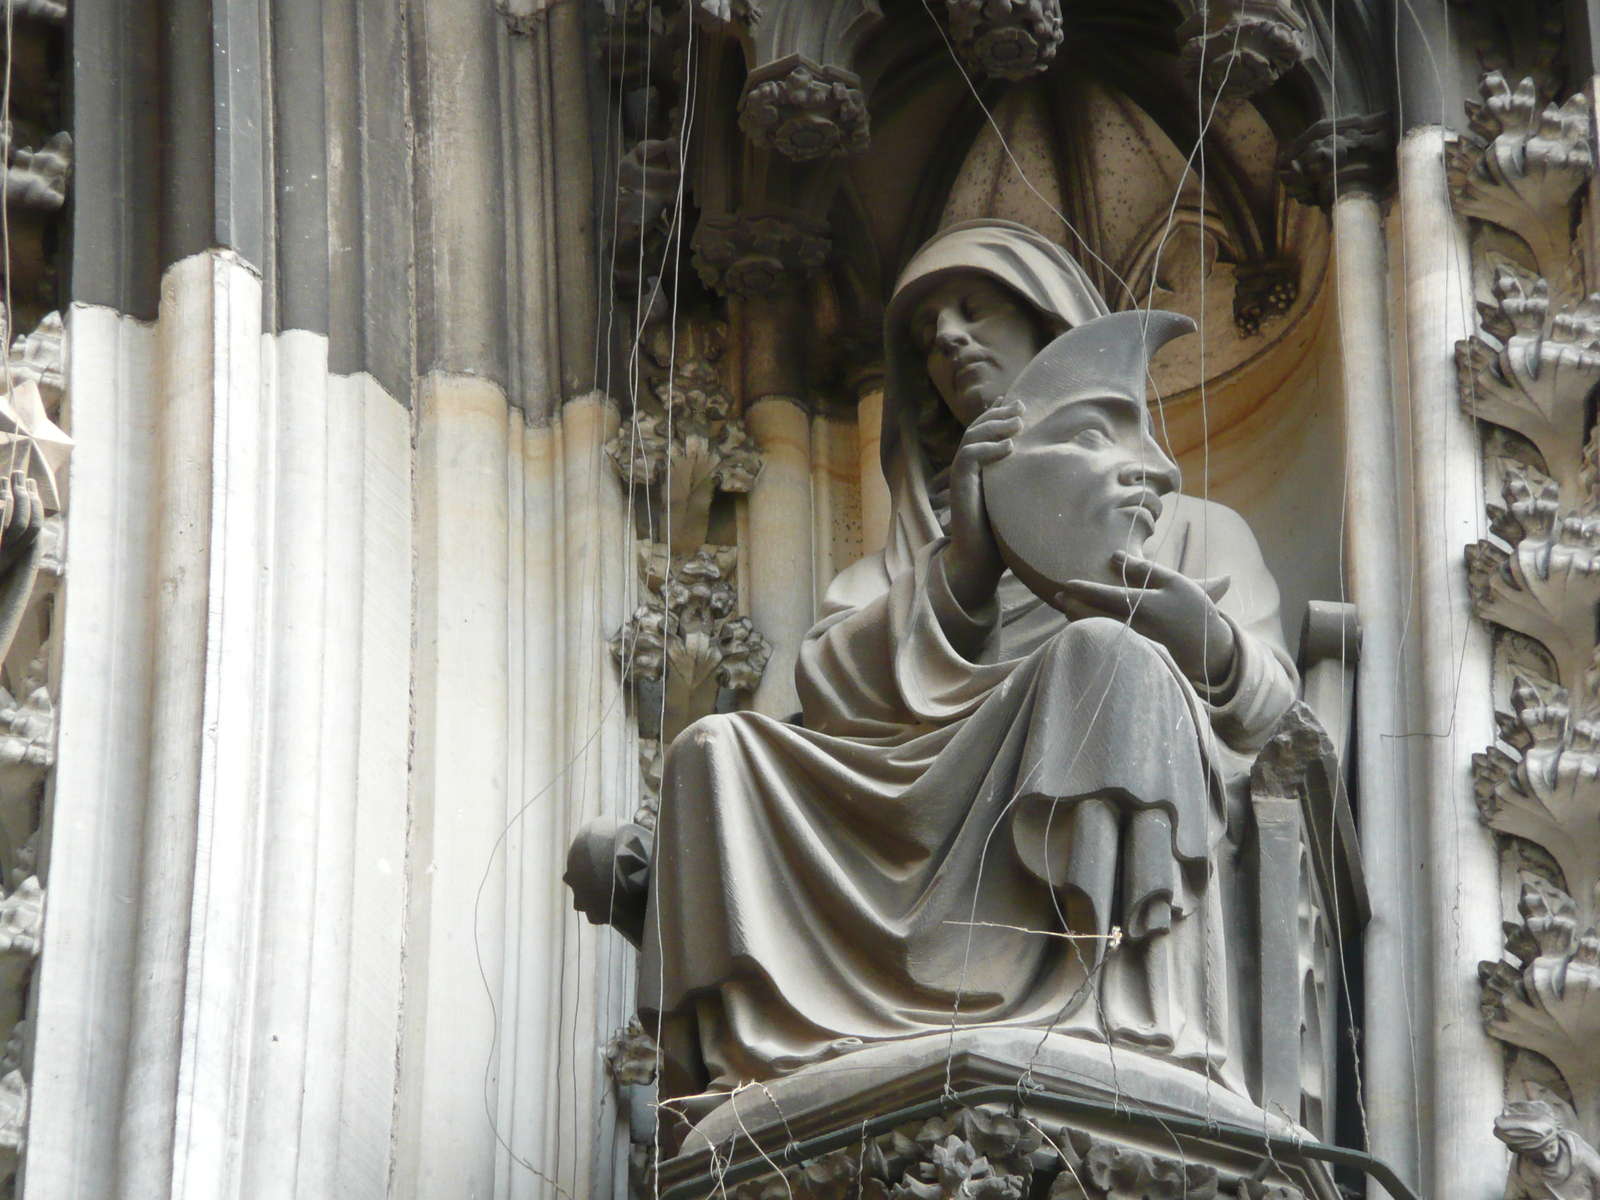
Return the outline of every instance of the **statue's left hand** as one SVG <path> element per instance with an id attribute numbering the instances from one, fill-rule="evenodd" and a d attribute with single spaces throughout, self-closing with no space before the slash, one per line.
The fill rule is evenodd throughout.
<path id="1" fill-rule="evenodd" d="M 1123 576 L 1125 587 L 1080 580 L 1069 582 L 1056 597 L 1055 606 L 1071 618 L 1102 616 L 1126 622 L 1137 632 L 1166 647 L 1181 670 L 1194 682 L 1209 687 L 1221 686 L 1229 676 L 1236 653 L 1233 627 L 1224 619 L 1214 603 L 1227 591 L 1230 581 L 1227 576 L 1197 581 L 1161 564 L 1118 551 L 1112 555 L 1112 567 Z"/>

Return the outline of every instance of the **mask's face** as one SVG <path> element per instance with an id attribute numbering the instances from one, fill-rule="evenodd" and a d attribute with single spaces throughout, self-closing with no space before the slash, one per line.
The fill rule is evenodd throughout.
<path id="1" fill-rule="evenodd" d="M 1162 497 L 1179 489 L 1179 470 L 1154 439 L 1143 404 L 1126 398 L 1108 397 L 1055 404 L 1030 404 L 1010 455 L 985 470 L 985 493 L 995 530 L 1009 564 L 1032 586 L 1036 580 L 1053 589 L 1075 579 L 1117 583 L 1110 560 L 1116 550 L 1139 554 L 1162 512 Z"/>
<path id="2" fill-rule="evenodd" d="M 931 382 L 964 427 L 1004 396 L 1012 383 L 1045 344 L 1038 316 L 1010 290 L 978 273 L 957 275 L 943 282 L 922 301 L 912 318 L 911 332 L 925 358 Z"/>

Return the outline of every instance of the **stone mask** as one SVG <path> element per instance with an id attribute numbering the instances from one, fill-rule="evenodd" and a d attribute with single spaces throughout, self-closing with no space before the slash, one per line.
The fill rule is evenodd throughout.
<path id="1" fill-rule="evenodd" d="M 1003 560 L 1034 593 L 1051 604 L 1063 585 L 1074 580 L 1122 584 L 1110 558 L 1116 550 L 1139 556 L 1162 511 L 1161 497 L 1179 489 L 1180 471 L 1154 438 L 1145 405 L 1144 387 L 1149 356 L 1167 341 L 1195 329 L 1193 321 L 1177 313 L 1133 311 L 1109 315 L 1073 328 L 1049 344 L 1014 381 L 1007 398 L 1021 401 L 1024 429 L 1013 439 L 1011 454 L 984 469 L 985 502 Z"/>

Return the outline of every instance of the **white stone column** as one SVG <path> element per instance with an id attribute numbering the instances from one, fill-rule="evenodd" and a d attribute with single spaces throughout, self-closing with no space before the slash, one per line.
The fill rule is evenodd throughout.
<path id="1" fill-rule="evenodd" d="M 74 309 L 69 368 L 80 448 L 74 494 L 89 515 L 82 541 L 68 544 L 68 571 L 84 582 L 64 608 L 62 743 L 67 789 L 57 792 L 51 917 L 40 977 L 35 1131 L 25 1188 L 34 1197 L 285 1195 L 315 1185 L 374 1200 L 387 1193 L 395 1079 L 410 693 L 410 415 L 368 377 L 330 377 L 325 337 L 303 332 L 262 336 L 260 280 L 232 254 L 210 251 L 175 264 L 166 277 L 160 320 L 150 329 L 100 310 Z"/>
<path id="2" fill-rule="evenodd" d="M 1415 1186 L 1419 1181 L 1418 1082 L 1423 1065 L 1412 1047 L 1425 1035 L 1420 1019 L 1424 978 L 1415 967 L 1426 955 L 1426 942 L 1415 925 L 1419 884 L 1415 863 L 1414 812 L 1407 785 L 1406 682 L 1401 670 L 1401 641 L 1405 631 L 1404 588 L 1409 569 L 1401 553 L 1404 504 L 1398 474 L 1389 352 L 1388 268 L 1382 214 L 1376 195 L 1356 187 L 1339 194 L 1333 206 L 1336 321 L 1343 367 L 1346 427 L 1347 577 L 1362 629 L 1354 752 L 1361 805 L 1362 854 L 1373 915 L 1364 935 L 1363 1102 L 1370 1148 Z"/>
<path id="3" fill-rule="evenodd" d="M 1418 689 L 1410 698 L 1410 734 L 1416 748 L 1417 802 L 1426 808 L 1426 839 L 1422 847 L 1429 905 L 1427 937 L 1432 956 L 1431 1001 L 1432 1089 L 1419 1106 L 1420 1126 L 1431 1132 L 1432 1178 L 1424 1181 L 1426 1193 L 1456 1200 L 1488 1200 L 1503 1192 L 1508 1153 L 1491 1131 L 1502 1104 L 1502 1050 L 1483 1032 L 1476 965 L 1501 951 L 1499 873 L 1492 837 L 1478 820 L 1470 757 L 1493 742 L 1489 633 L 1470 611 L 1463 549 L 1485 533 L 1480 440 L 1474 421 L 1461 410 L 1454 359 L 1454 345 L 1472 330 L 1473 293 L 1465 229 L 1451 209 L 1446 180 L 1442 129 L 1422 126 L 1406 134 L 1400 147 L 1397 263 L 1403 280 L 1405 369 L 1398 388 L 1406 424 L 1397 443 L 1412 466 L 1414 587 L 1411 638 Z M 1386 984 L 1368 973 L 1368 988 Z"/>
<path id="4" fill-rule="evenodd" d="M 880 454 L 883 394 L 881 387 L 862 396 L 857 411 L 857 442 L 859 454 L 859 467 L 863 554 L 872 554 L 884 548 L 891 514 L 891 498 L 887 482 L 884 478 Z"/>
<path id="5" fill-rule="evenodd" d="M 499 918 L 505 903 L 505 866 L 495 851 L 506 819 L 508 750 L 507 403 L 501 388 L 483 379 L 435 374 L 420 382 L 416 460 L 418 557 L 417 641 L 406 985 L 395 1173 L 397 1196 L 493 1195 L 497 1150 L 489 1119 L 499 1084 L 495 1044 L 504 951 Z"/>
<path id="6" fill-rule="evenodd" d="M 761 477 L 749 497 L 748 585 L 751 617 L 756 628 L 772 645 L 772 656 L 751 704 L 756 711 L 782 719 L 800 710 L 793 676 L 800 644 L 815 620 L 813 571 L 810 424 L 801 403 L 785 396 L 765 396 L 746 406 L 745 425 L 761 449 L 764 462 Z"/>

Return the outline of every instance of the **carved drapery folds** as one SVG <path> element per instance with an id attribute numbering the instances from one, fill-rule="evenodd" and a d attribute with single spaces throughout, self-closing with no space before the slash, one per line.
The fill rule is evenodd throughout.
<path id="1" fill-rule="evenodd" d="M 966 61 L 988 75 L 1018 82 L 1047 70 L 1064 38 L 1060 0 L 946 0 L 951 40 Z"/>
<path id="2" fill-rule="evenodd" d="M 1517 919 L 1509 922 L 1505 957 L 1480 967 L 1483 1013 L 1489 1033 L 1528 1056 L 1513 1061 L 1513 1089 L 1544 1094 L 1511 1102 L 1494 1131 L 1517 1154 L 1508 1195 L 1594 1196 L 1594 1141 L 1600 1132 L 1600 937 L 1596 934 L 1600 857 L 1600 673 L 1596 673 L 1596 607 L 1600 600 L 1600 468 L 1586 405 L 1600 377 L 1600 296 L 1588 295 L 1587 270 L 1574 251 L 1575 204 L 1596 163 L 1588 100 L 1581 93 L 1561 104 L 1547 103 L 1530 77 L 1514 87 L 1498 72 L 1482 80 L 1483 104 L 1469 106 L 1472 130 L 1453 149 L 1449 172 L 1456 209 L 1475 220 L 1474 270 L 1492 302 L 1480 303 L 1480 329 L 1456 348 L 1462 404 L 1485 424 L 1491 535 L 1466 549 L 1469 585 L 1476 613 L 1494 625 L 1498 742 L 1473 759 L 1481 819 L 1500 835 L 1505 871 L 1520 884 Z M 1567 1094 L 1562 1097 L 1535 1081 L 1551 1070 Z"/>

